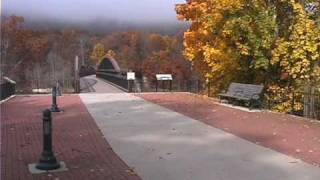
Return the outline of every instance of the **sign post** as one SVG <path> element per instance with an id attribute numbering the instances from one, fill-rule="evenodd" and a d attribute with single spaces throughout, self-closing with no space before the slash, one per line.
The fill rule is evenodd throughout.
<path id="1" fill-rule="evenodd" d="M 133 92 L 133 88 L 135 77 L 135 72 L 127 72 L 128 87 L 129 92 Z"/>
<path id="2" fill-rule="evenodd" d="M 77 55 L 75 58 L 75 64 L 74 62 L 75 68 L 74 66 L 75 73 L 74 71 L 75 75 L 74 75 L 75 77 L 74 87 L 75 89 L 75 93 L 80 93 L 80 86 L 79 71 L 79 58 Z"/>
<path id="3" fill-rule="evenodd" d="M 170 81 L 170 91 L 172 91 L 172 81 L 173 79 L 171 74 L 157 74 L 156 77 L 157 81 L 156 82 L 156 92 L 158 92 L 158 83 L 159 85 L 158 81 L 162 81 L 162 89 L 166 88 L 164 86 L 164 81 Z"/>

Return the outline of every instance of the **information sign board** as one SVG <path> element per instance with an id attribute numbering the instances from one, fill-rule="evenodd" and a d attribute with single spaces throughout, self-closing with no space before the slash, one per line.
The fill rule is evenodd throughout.
<path id="1" fill-rule="evenodd" d="M 157 74 L 156 77 L 158 81 L 169 81 L 173 80 L 172 75 L 170 74 Z"/>
<path id="2" fill-rule="evenodd" d="M 133 72 L 127 72 L 127 80 L 135 80 L 135 73 Z"/>

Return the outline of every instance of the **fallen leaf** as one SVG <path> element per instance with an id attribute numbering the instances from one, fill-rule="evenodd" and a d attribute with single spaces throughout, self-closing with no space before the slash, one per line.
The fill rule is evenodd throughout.
<path id="1" fill-rule="evenodd" d="M 129 169 L 125 171 L 127 172 L 127 173 L 131 175 L 136 175 L 136 173 L 133 169 Z"/>
<path id="2" fill-rule="evenodd" d="M 291 163 L 298 163 L 298 161 L 290 161 L 292 162 L 288 162 Z"/>

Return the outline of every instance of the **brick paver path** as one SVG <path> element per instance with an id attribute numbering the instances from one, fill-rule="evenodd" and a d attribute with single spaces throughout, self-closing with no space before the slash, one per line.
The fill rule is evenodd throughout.
<path id="1" fill-rule="evenodd" d="M 51 102 L 50 96 L 22 96 L 16 97 L 1 105 L 1 179 L 6 180 L 27 180 L 50 179 L 59 180 L 57 179 L 76 180 L 84 179 L 89 180 L 124 180 L 128 179 L 133 180 L 138 180 L 140 179 L 113 151 L 101 133 L 90 115 L 78 96 L 74 95 L 70 95 L 59 98 L 59 105 L 65 111 L 62 113 L 53 114 L 54 148 L 58 160 L 66 162 L 69 172 L 49 173 L 38 175 L 31 175 L 28 170 L 27 165 L 38 161 L 42 147 L 42 128 L 41 111 L 50 106 Z"/>
<path id="2" fill-rule="evenodd" d="M 231 133 L 255 143 L 264 146 L 305 161 L 320 166 L 320 121 L 317 122 L 289 115 L 266 112 L 248 112 L 220 105 L 212 100 L 207 98 L 203 98 L 189 93 L 161 93 L 157 94 L 153 93 L 148 93 L 144 94 L 138 94 L 136 95 L 147 100 L 188 116 L 215 127 L 222 129 L 227 132 Z"/>

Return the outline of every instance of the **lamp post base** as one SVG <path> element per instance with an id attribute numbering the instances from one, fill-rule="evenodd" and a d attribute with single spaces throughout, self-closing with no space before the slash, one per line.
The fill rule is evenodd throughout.
<path id="1" fill-rule="evenodd" d="M 56 158 L 53 153 L 51 153 L 43 152 L 39 162 L 40 163 L 36 164 L 36 168 L 40 170 L 46 170 L 46 171 L 50 170 L 54 170 L 60 168 L 60 163 L 57 162 Z"/>
<path id="2" fill-rule="evenodd" d="M 36 166 L 37 169 L 42 170 L 48 171 L 50 170 L 54 170 L 60 168 L 60 164 L 58 163 L 52 164 L 42 163 L 38 163 Z"/>
<path id="3" fill-rule="evenodd" d="M 51 112 L 60 112 L 60 110 L 57 106 L 53 105 L 52 106 L 50 109 Z"/>

